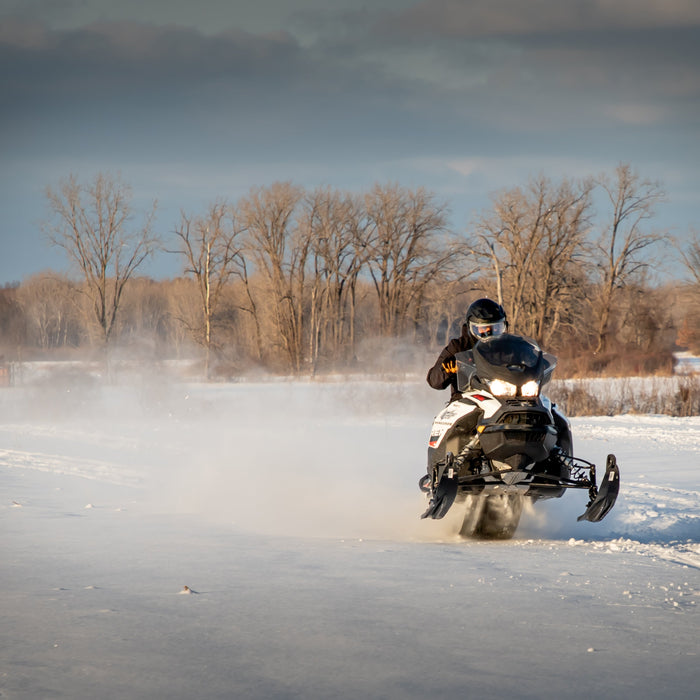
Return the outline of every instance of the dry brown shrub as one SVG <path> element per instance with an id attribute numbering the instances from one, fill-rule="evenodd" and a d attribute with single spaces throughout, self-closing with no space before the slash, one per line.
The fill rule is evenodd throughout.
<path id="1" fill-rule="evenodd" d="M 612 379 L 602 387 L 600 383 L 594 384 L 594 380 L 554 381 L 548 391 L 549 396 L 567 416 L 609 416 L 623 414 L 660 414 L 681 417 L 700 415 L 700 376 L 685 376 L 674 379 L 668 378 L 652 378 L 645 383 L 634 382 L 630 378 Z"/>
<path id="2" fill-rule="evenodd" d="M 573 387 L 568 387 L 564 385 L 558 385 L 552 388 L 551 394 L 551 398 L 564 413 L 566 415 L 571 417 L 576 416 L 611 415 L 603 404 L 597 399 L 595 395 L 582 386 L 578 385 Z"/>
<path id="3" fill-rule="evenodd" d="M 673 415 L 684 416 L 691 416 L 700 415 L 700 378 L 696 376 L 687 376 L 680 379 L 678 390 L 674 397 L 675 402 Z"/>
<path id="4" fill-rule="evenodd" d="M 637 349 L 621 349 L 614 352 L 596 354 L 588 351 L 570 352 L 561 352 L 558 357 L 557 374 L 558 378 L 622 377 L 639 376 L 672 376 L 674 366 L 674 357 L 671 350 L 664 350 L 653 352 L 644 352 Z"/>

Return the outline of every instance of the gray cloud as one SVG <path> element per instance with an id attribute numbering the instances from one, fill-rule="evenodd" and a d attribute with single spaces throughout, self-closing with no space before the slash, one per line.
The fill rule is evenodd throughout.
<path id="1" fill-rule="evenodd" d="M 218 161 L 281 160 L 301 157 L 321 159 L 329 154 L 376 153 L 378 148 L 390 158 L 402 152 L 411 133 L 422 128 L 426 114 L 416 107 L 413 115 L 398 121 L 395 112 L 410 103 L 410 82 L 386 79 L 377 65 L 373 71 L 353 65 L 352 61 L 317 48 L 302 48 L 290 34 L 281 32 L 256 35 L 234 29 L 207 36 L 192 28 L 131 23 L 101 23 L 70 30 L 52 30 L 34 23 L 16 21 L 0 35 L 0 60 L 7 69 L 0 76 L 0 144 L 5 155 L 90 154 L 90 158 L 143 157 L 170 159 L 174 151 L 184 158 L 208 158 Z"/>
<path id="2" fill-rule="evenodd" d="M 427 0 L 404 10 L 385 14 L 373 29 L 376 48 L 387 68 L 402 76 L 418 76 L 454 97 L 456 110 L 466 103 L 491 124 L 512 125 L 516 117 L 522 129 L 550 127 L 557 123 L 566 128 L 604 122 L 633 125 L 674 123 L 693 124 L 700 104 L 700 4 L 687 0 L 664 2 L 657 0 L 581 0 L 572 3 L 555 0 L 474 0 L 468 3 L 451 0 Z"/>
<path id="3" fill-rule="evenodd" d="M 391 23 L 395 31 L 415 36 L 426 35 L 471 38 L 490 36 L 521 36 L 592 31 L 631 30 L 700 26 L 700 5 L 693 0 L 577 0 L 566 2 L 558 0 L 471 0 L 467 3 L 457 0 L 425 0 L 392 15 L 384 21 L 386 26 Z"/>
<path id="4" fill-rule="evenodd" d="M 179 126 L 194 139 L 197 131 L 225 123 L 234 124 L 241 116 L 263 111 L 258 123 L 265 123 L 264 114 L 293 91 L 302 89 L 304 83 L 318 80 L 314 67 L 306 62 L 295 41 L 284 33 L 263 36 L 231 31 L 208 37 L 190 28 L 123 23 L 98 24 L 70 31 L 51 31 L 34 25 L 17 23 L 11 39 L 0 37 L 0 89 L 5 138 L 10 138 L 11 127 L 22 129 L 33 122 L 41 124 L 47 141 L 60 145 L 55 132 L 79 131 L 72 141 L 89 144 L 92 130 L 97 140 L 122 136 L 127 141 L 156 123 L 155 143 Z M 32 149 L 32 145 L 12 143 L 8 147 L 26 146 Z M 42 129 L 37 127 L 35 137 L 41 139 Z"/>
<path id="5" fill-rule="evenodd" d="M 134 86 L 164 81 L 168 84 L 217 79 L 224 76 L 252 81 L 262 78 L 283 77 L 292 71 L 299 58 L 298 46 L 290 36 L 283 33 L 261 36 L 231 31 L 210 37 L 185 27 L 160 27 L 135 23 L 102 23 L 65 31 L 51 31 L 34 23 L 16 21 L 9 25 L 5 24 L 0 40 L 4 68 L 2 74 L 4 86 L 9 87 L 29 81 L 37 88 L 58 82 L 65 88 L 109 89 L 122 79 Z"/>
<path id="6" fill-rule="evenodd" d="M 234 28 L 208 35 L 190 27 L 124 22 L 93 24 L 71 30 L 51 31 L 35 23 L 7 20 L 0 29 L 0 56 L 3 60 L 2 86 L 8 95 L 27 94 L 21 83 L 31 80 L 33 92 L 50 85 L 61 86 L 63 93 L 88 92 L 102 96 L 119 87 L 127 93 L 201 90 L 211 85 L 241 93 L 242 98 L 272 90 L 289 97 L 318 99 L 325 93 L 339 99 L 354 92 L 358 101 L 392 93 L 402 106 L 420 110 L 420 103 L 435 96 L 446 97 L 459 112 L 467 102 L 476 114 L 488 95 L 530 103 L 540 99 L 543 92 L 558 100 L 590 99 L 591 92 L 620 103 L 610 114 L 626 115 L 625 104 L 641 104 L 658 100 L 695 100 L 699 97 L 700 34 L 697 2 L 635 0 L 635 12 L 624 12 L 626 1 L 582 0 L 575 2 L 494 0 L 465 3 L 448 0 L 428 0 L 403 10 L 356 11 L 332 2 L 320 13 L 315 2 L 294 3 L 295 29 L 316 39 L 302 44 L 289 30 L 257 35 Z M 647 123 L 664 111 L 651 104 L 647 106 Z"/>

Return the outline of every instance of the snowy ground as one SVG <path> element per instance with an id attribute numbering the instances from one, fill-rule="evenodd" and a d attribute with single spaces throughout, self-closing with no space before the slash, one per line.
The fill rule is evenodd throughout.
<path id="1" fill-rule="evenodd" d="M 700 357 L 693 354 L 687 351 L 675 353 L 675 356 L 677 361 L 676 370 L 677 374 L 700 374 Z"/>
<path id="2" fill-rule="evenodd" d="M 415 484 L 423 469 L 430 422 L 447 397 L 419 382 L 275 383 L 204 386 L 161 383 L 154 376 L 128 386 L 107 388 L 85 383 L 19 387 L 0 391 L 0 698 L 587 698 L 697 698 L 700 676 L 700 418 L 626 416 L 572 420 L 577 454 L 602 465 L 609 451 L 618 454 L 623 488 L 615 510 L 601 524 L 577 523 L 587 495 L 573 492 L 525 513 L 515 539 L 508 542 L 459 541 L 448 529 L 454 523 L 420 521 L 424 501 Z"/>

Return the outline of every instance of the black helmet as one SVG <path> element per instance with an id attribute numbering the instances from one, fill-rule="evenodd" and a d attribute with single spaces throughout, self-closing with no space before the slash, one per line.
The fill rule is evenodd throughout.
<path id="1" fill-rule="evenodd" d="M 476 341 L 494 335 L 500 335 L 505 332 L 507 326 L 506 315 L 502 306 L 493 300 L 486 298 L 482 298 L 475 301 L 469 306 L 466 316 L 466 322 L 468 326 L 469 332 Z"/>

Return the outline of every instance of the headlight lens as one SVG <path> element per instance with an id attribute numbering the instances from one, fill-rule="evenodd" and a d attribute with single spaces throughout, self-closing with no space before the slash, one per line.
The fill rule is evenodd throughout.
<path id="1" fill-rule="evenodd" d="M 536 397 L 539 393 L 539 383 L 533 380 L 531 380 L 522 385 L 521 390 L 521 395 L 525 397 Z"/>
<path id="2" fill-rule="evenodd" d="M 489 391 L 495 396 L 499 396 L 512 397 L 516 395 L 517 391 L 517 387 L 513 384 L 499 379 L 496 379 L 489 382 Z"/>

